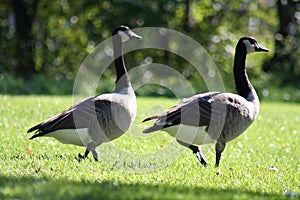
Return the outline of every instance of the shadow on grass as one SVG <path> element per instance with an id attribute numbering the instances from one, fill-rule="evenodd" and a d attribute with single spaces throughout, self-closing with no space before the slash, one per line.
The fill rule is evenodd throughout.
<path id="1" fill-rule="evenodd" d="M 228 189 L 223 189 L 221 190 L 196 187 L 191 188 L 183 186 L 173 186 L 161 184 L 157 185 L 149 184 L 128 184 L 108 182 L 97 182 L 93 183 L 89 182 L 80 182 L 64 180 L 58 180 L 47 178 L 21 177 L 22 178 L 12 177 L 0 176 L 0 199 L 85 199 L 162 199 L 286 199 L 286 197 L 282 195 L 257 193 Z"/>

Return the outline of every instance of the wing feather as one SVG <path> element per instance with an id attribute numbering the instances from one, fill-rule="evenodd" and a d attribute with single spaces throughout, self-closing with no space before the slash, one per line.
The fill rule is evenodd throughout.
<path id="1" fill-rule="evenodd" d="M 211 116 L 215 109 L 212 110 L 212 106 L 213 98 L 216 95 L 220 92 L 209 92 L 207 93 L 199 94 L 183 100 L 183 101 L 176 105 L 168 109 L 160 115 L 153 116 L 146 119 L 142 122 L 153 119 L 157 119 L 153 126 L 143 131 L 147 133 L 155 131 L 171 126 L 182 124 L 193 126 L 208 126 L 211 120 Z"/>
<path id="2" fill-rule="evenodd" d="M 88 98 L 72 106 L 68 109 L 57 115 L 29 129 L 27 132 L 31 132 L 36 131 L 36 134 L 29 139 L 32 139 L 60 129 L 74 129 L 87 128 L 89 125 L 91 117 L 100 116 L 103 111 L 110 112 L 111 108 L 111 99 L 109 96 L 101 95 L 102 96 Z"/>

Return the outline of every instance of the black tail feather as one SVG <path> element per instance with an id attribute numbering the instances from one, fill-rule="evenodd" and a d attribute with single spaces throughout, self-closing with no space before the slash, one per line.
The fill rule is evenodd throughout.
<path id="1" fill-rule="evenodd" d="M 144 130 L 143 133 L 149 133 L 153 132 L 158 131 L 164 128 L 165 124 L 161 124 L 157 123 L 159 121 L 156 121 L 153 126 Z M 158 115 L 154 116 L 152 116 L 147 118 L 142 121 L 143 122 L 144 122 L 157 119 L 161 117 Z"/>
<path id="2" fill-rule="evenodd" d="M 149 133 L 161 130 L 163 127 L 164 126 L 155 126 L 155 125 L 151 127 L 144 130 L 143 133 Z"/>
<path id="3" fill-rule="evenodd" d="M 28 133 L 39 130 L 40 129 L 40 125 L 42 124 L 39 124 L 29 129 L 27 132 Z"/>
<path id="4" fill-rule="evenodd" d="M 37 137 L 43 136 L 48 133 L 52 131 L 48 131 L 44 129 L 45 127 L 44 128 L 43 123 L 41 123 L 31 128 L 27 131 L 27 133 L 34 132 L 36 133 L 29 138 L 31 140 Z"/>
<path id="5" fill-rule="evenodd" d="M 159 117 L 157 116 L 152 116 L 150 117 L 149 117 L 143 120 L 142 123 L 146 122 L 147 121 L 154 120 L 152 119 L 157 119 Z"/>
<path id="6" fill-rule="evenodd" d="M 39 134 L 36 134 L 32 136 L 29 138 L 31 140 L 37 137 L 39 137 Z"/>

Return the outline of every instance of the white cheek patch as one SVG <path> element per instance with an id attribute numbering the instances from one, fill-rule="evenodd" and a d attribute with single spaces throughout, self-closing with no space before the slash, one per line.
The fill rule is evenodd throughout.
<path id="1" fill-rule="evenodd" d="M 122 42 L 125 42 L 129 40 L 130 39 L 128 35 L 122 31 L 118 31 L 118 33 L 121 38 Z"/>
<path id="2" fill-rule="evenodd" d="M 243 41 L 246 47 L 247 53 L 255 52 L 255 46 L 254 45 L 249 42 L 251 41 L 245 40 Z"/>

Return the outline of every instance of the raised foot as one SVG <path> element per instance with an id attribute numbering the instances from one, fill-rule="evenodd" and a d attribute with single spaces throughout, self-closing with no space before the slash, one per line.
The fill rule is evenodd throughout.
<path id="1" fill-rule="evenodd" d="M 199 151 L 195 153 L 197 154 L 196 155 L 198 159 L 202 166 L 203 165 L 205 167 L 207 167 L 207 164 L 206 159 L 205 161 L 203 154 L 202 156 L 200 151 Z"/>
<path id="2" fill-rule="evenodd" d="M 207 167 L 207 162 L 204 160 L 199 162 L 205 167 Z"/>
<path id="3" fill-rule="evenodd" d="M 201 164 L 202 165 L 205 167 L 207 166 L 207 163 L 199 148 L 197 146 L 190 144 L 187 143 L 177 139 L 177 142 L 182 145 L 190 149 L 191 149 L 198 159 L 198 160 Z"/>

